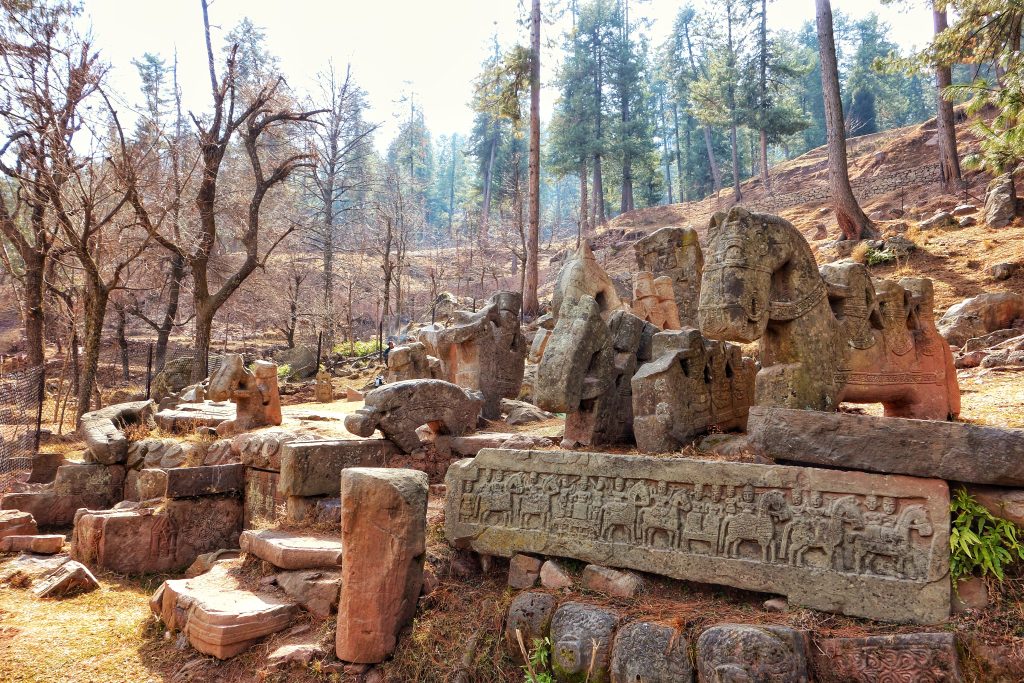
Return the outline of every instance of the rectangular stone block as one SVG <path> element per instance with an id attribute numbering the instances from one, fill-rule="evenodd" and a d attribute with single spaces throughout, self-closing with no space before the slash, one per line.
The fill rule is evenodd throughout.
<path id="1" fill-rule="evenodd" d="M 62 454 L 56 453 L 36 453 L 32 459 L 32 471 L 28 483 L 48 483 L 53 482 L 56 475 L 57 468 L 67 463 Z"/>
<path id="2" fill-rule="evenodd" d="M 241 493 L 245 487 L 245 466 L 239 463 L 232 464 L 175 468 L 169 469 L 147 468 L 139 471 L 138 486 L 140 500 L 147 500 L 153 498 L 183 498 L 230 493 Z"/>
<path id="3" fill-rule="evenodd" d="M 519 552 L 576 559 L 614 567 L 635 569 L 670 577 L 787 595 L 792 603 L 825 611 L 896 622 L 937 623 L 947 619 L 950 607 L 948 487 L 943 481 L 787 466 L 573 452 L 484 449 L 477 457 L 453 463 L 447 474 L 446 535 L 450 541 L 484 554 L 510 557 Z"/>
<path id="4" fill-rule="evenodd" d="M 236 496 L 204 496 L 192 499 L 169 499 L 160 509 L 142 508 L 127 510 L 83 511 L 76 515 L 71 554 L 73 558 L 89 565 L 127 574 L 174 571 L 186 568 L 201 554 L 223 548 L 237 548 L 242 518 L 242 503 Z"/>
<path id="5" fill-rule="evenodd" d="M 254 520 L 274 521 L 278 519 L 280 508 L 286 504 L 287 498 L 279 492 L 279 472 L 250 468 L 245 468 L 244 524 L 245 528 L 252 528 Z"/>
<path id="6" fill-rule="evenodd" d="M 351 467 L 384 467 L 388 465 L 388 459 L 397 456 L 401 451 L 388 439 L 368 439 L 312 441 L 290 443 L 284 446 L 281 461 L 281 475 L 279 481 L 279 492 L 285 496 L 306 496 L 337 495 L 342 470 Z"/>
<path id="7" fill-rule="evenodd" d="M 963 681 L 954 633 L 915 633 L 857 638 L 818 639 L 812 649 L 816 680 L 820 683 L 870 683 L 876 681 L 901 681 L 957 683 Z"/>
<path id="8" fill-rule="evenodd" d="M 110 498 L 111 502 L 119 502 L 123 493 L 123 484 L 125 476 L 125 468 L 121 465 L 104 465 L 96 463 L 71 463 L 57 468 L 52 491 L 59 496 L 99 496 L 104 495 Z"/>
<path id="9" fill-rule="evenodd" d="M 894 473 L 972 483 L 1024 487 L 1024 429 L 1009 429 L 950 422 L 932 421 L 798 410 L 772 407 L 752 407 L 748 427 L 750 445 L 753 450 L 772 459 L 884 473 Z"/>

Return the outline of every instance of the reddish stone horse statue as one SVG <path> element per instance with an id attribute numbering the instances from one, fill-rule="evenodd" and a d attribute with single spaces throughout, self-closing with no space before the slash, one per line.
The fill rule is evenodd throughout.
<path id="1" fill-rule="evenodd" d="M 740 342 L 760 341 L 760 369 L 755 382 L 755 404 L 819 410 L 835 410 L 841 402 L 882 403 L 887 416 L 939 420 L 956 419 L 960 410 L 960 394 L 951 352 L 934 325 L 932 282 L 923 278 L 903 278 L 896 282 L 872 278 L 864 265 L 847 261 L 818 267 L 806 239 L 794 226 L 782 218 L 734 207 L 727 215 L 718 212 L 710 221 L 708 250 L 700 292 L 699 316 L 702 333 L 709 338 Z"/>

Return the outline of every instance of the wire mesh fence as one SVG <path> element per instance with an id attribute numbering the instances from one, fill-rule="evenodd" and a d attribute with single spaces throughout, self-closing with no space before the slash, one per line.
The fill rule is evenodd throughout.
<path id="1" fill-rule="evenodd" d="M 40 406 L 43 393 L 44 371 L 42 366 L 4 375 L 0 380 L 0 492 L 7 490 L 15 483 L 27 481 L 31 473 L 33 456 L 38 447 Z"/>

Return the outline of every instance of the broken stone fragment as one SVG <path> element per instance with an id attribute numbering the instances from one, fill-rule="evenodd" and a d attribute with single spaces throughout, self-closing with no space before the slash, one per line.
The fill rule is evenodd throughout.
<path id="1" fill-rule="evenodd" d="M 382 661 L 395 650 L 399 632 L 413 616 L 421 590 L 426 542 L 426 517 L 429 479 L 425 473 L 408 469 L 350 468 L 343 471 L 341 477 L 341 512 L 342 544 L 344 555 L 336 634 L 336 654 L 343 662 L 374 663 Z"/>
<path id="2" fill-rule="evenodd" d="M 610 670 L 611 683 L 634 683 L 639 680 L 648 683 L 690 683 L 693 679 L 693 671 L 689 658 L 689 647 L 685 637 L 671 627 L 644 622 L 635 622 L 618 629 L 612 650 Z"/>
<path id="3" fill-rule="evenodd" d="M 705 630 L 698 638 L 696 652 L 699 681 L 785 681 L 795 683 L 806 683 L 810 680 L 809 673 L 806 635 L 786 627 L 722 624 Z"/>
<path id="4" fill-rule="evenodd" d="M 0 552 L 29 552 L 52 555 L 61 552 L 65 539 L 64 535 L 12 535 L 0 537 Z"/>
<path id="5" fill-rule="evenodd" d="M 305 609 L 316 616 L 323 618 L 328 618 L 337 607 L 341 582 L 341 573 L 337 570 L 316 569 L 284 572 L 276 574 L 276 583 L 284 590 L 287 595 L 298 603 Z"/>
<path id="6" fill-rule="evenodd" d="M 597 565 L 590 564 L 585 567 L 581 576 L 582 586 L 586 589 L 614 597 L 627 598 L 636 597 L 643 589 L 643 582 L 641 578 L 632 572 L 625 572 Z"/>
<path id="7" fill-rule="evenodd" d="M 523 589 L 532 588 L 537 582 L 539 578 L 542 562 L 540 558 L 522 554 L 517 554 L 510 561 L 508 579 L 508 584 L 511 588 L 518 589 Z"/>
<path id="8" fill-rule="evenodd" d="M 31 513 L 19 510 L 6 510 L 0 510 L 0 539 L 12 535 L 32 535 L 37 533 L 37 524 Z"/>
<path id="9" fill-rule="evenodd" d="M 576 602 L 567 602 L 559 606 L 552 617 L 550 630 L 552 643 L 551 666 L 558 680 L 581 680 L 585 678 L 594 683 L 603 683 L 609 680 L 609 668 L 613 634 L 619 622 L 619 616 L 615 612 L 594 606 Z"/>
<path id="10" fill-rule="evenodd" d="M 571 587 L 573 582 L 571 577 L 562 566 L 561 564 L 554 560 L 546 560 L 541 568 L 540 575 L 541 586 L 550 589 L 559 589 Z"/>
<path id="11" fill-rule="evenodd" d="M 51 597 L 64 597 L 77 593 L 91 591 L 99 587 L 99 583 L 86 566 L 74 560 L 68 560 L 40 580 L 33 589 L 33 593 L 38 597 L 44 598 Z"/>

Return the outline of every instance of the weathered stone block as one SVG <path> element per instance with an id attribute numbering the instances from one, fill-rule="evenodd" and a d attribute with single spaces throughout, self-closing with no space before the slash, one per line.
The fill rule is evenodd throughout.
<path id="1" fill-rule="evenodd" d="M 76 517 L 71 550 L 72 557 L 86 564 L 128 574 L 184 570 L 201 554 L 222 548 L 237 548 L 242 518 L 242 502 L 234 496 L 204 496 L 192 499 L 168 499 L 160 510 L 141 508 L 126 510 L 81 511 Z"/>
<path id="2" fill-rule="evenodd" d="M 339 539 L 322 534 L 308 534 L 271 530 L 247 530 L 241 533 L 240 546 L 243 551 L 254 555 L 278 568 L 292 570 L 324 567 L 335 568 L 342 562 L 342 545 Z"/>
<path id="3" fill-rule="evenodd" d="M 109 499 L 111 503 L 119 501 L 123 491 L 125 468 L 120 465 L 107 466 L 99 464 L 73 463 L 59 467 L 54 481 L 53 492 L 59 496 L 73 497 L 78 496 L 89 497 L 87 496 L 105 497 Z"/>
<path id="4" fill-rule="evenodd" d="M 300 604 L 306 610 L 321 618 L 327 618 L 337 606 L 341 582 L 341 571 L 317 570 L 308 570 L 281 572 L 276 575 L 276 582 L 285 592 L 288 596 Z"/>
<path id="5" fill-rule="evenodd" d="M 454 463 L 447 474 L 446 535 L 450 541 L 484 554 L 510 557 L 518 552 L 572 558 L 679 578 L 787 595 L 791 602 L 818 609 L 884 620 L 926 623 L 942 622 L 949 614 L 948 489 L 944 481 L 772 465 L 552 451 L 484 450 L 475 458 Z"/>
<path id="6" fill-rule="evenodd" d="M 96 411 L 85 413 L 79 421 L 79 427 L 88 450 L 96 462 L 106 465 L 111 465 L 126 462 L 129 442 L 121 429 L 132 424 L 152 424 L 155 404 L 152 400 L 111 405 Z"/>
<path id="7" fill-rule="evenodd" d="M 585 567 L 581 577 L 581 583 L 585 589 L 615 597 L 630 598 L 636 597 L 643 589 L 643 582 L 641 578 L 632 572 L 625 572 L 597 565 L 591 564 Z"/>
<path id="8" fill-rule="evenodd" d="M 340 660 L 361 663 L 381 662 L 395 650 L 399 632 L 413 616 L 421 590 L 426 542 L 426 520 L 428 481 L 425 473 L 407 469 L 349 468 L 341 474 L 341 506 L 342 545 L 345 559 L 342 570 L 342 587 L 339 602 L 335 651 Z"/>
<path id="9" fill-rule="evenodd" d="M 87 567 L 74 560 L 68 560 L 48 574 L 32 588 L 34 594 L 38 597 L 62 597 L 81 592 L 89 592 L 99 587 L 99 583 Z"/>
<path id="10" fill-rule="evenodd" d="M 753 407 L 750 414 L 748 443 L 753 450 L 772 459 L 884 473 L 895 473 L 973 483 L 1024 486 L 1024 430 L 974 425 L 962 423 L 915 420 L 763 407 Z"/>
<path id="11" fill-rule="evenodd" d="M 520 636 L 528 654 L 533 647 L 533 639 L 542 639 L 548 637 L 552 616 L 558 603 L 554 596 L 539 592 L 524 592 L 515 596 L 510 604 L 505 625 L 505 644 L 510 655 L 516 662 L 525 663 L 519 641 Z"/>
<path id="12" fill-rule="evenodd" d="M 703 631 L 697 642 L 697 666 L 700 681 L 785 681 L 789 683 L 806 683 L 810 680 L 807 656 L 807 639 L 805 635 L 787 627 L 724 624 Z"/>
<path id="13" fill-rule="evenodd" d="M 286 503 L 287 498 L 279 492 L 279 480 L 280 476 L 278 472 L 250 468 L 246 468 L 245 475 L 244 518 L 244 528 L 252 528 L 254 520 L 275 521 L 280 517 L 280 510 Z"/>
<path id="14" fill-rule="evenodd" d="M 689 658 L 687 639 L 671 627 L 643 622 L 635 622 L 620 628 L 616 635 L 611 654 L 611 683 L 692 683 L 693 671 Z"/>
<path id="15" fill-rule="evenodd" d="M 184 631 L 194 649 L 223 660 L 241 653 L 260 638 L 283 629 L 291 622 L 297 611 L 296 605 L 276 595 L 243 589 L 237 577 L 237 562 L 219 562 L 207 573 L 192 579 L 170 580 L 162 585 L 154 599 L 167 629 Z"/>
<path id="16" fill-rule="evenodd" d="M 54 535 L 12 535 L 0 537 L 0 552 L 31 552 L 41 554 L 55 554 L 60 552 L 66 538 L 62 535 L 56 534 Z"/>
<path id="17" fill-rule="evenodd" d="M 153 498 L 182 498 L 231 493 L 241 493 L 244 489 L 245 466 L 240 464 L 218 465 L 168 469 L 144 469 L 139 472 L 138 487 L 140 499 L 145 500 Z"/>
<path id="18" fill-rule="evenodd" d="M 280 467 L 279 492 L 285 496 L 304 496 L 337 495 L 341 472 L 348 467 L 382 467 L 387 465 L 389 458 L 397 456 L 401 451 L 388 439 L 339 439 L 318 441 L 292 442 L 284 446 Z"/>
<path id="19" fill-rule="evenodd" d="M 551 665 L 558 681 L 604 683 L 609 680 L 609 667 L 613 634 L 620 617 L 612 611 L 577 602 L 567 602 L 559 606 L 555 611 L 551 621 L 551 636 L 552 644 Z"/>
<path id="20" fill-rule="evenodd" d="M 960 669 L 954 633 L 917 633 L 874 637 L 819 639 L 815 640 L 814 657 L 815 680 L 819 683 L 873 683 L 877 681 L 913 681 L 917 683 L 960 683 L 963 679 Z"/>
<path id="21" fill-rule="evenodd" d="M 19 510 L 0 510 L 0 540 L 6 536 L 19 535 L 32 535 L 38 533 L 37 524 L 33 516 L 30 512 Z"/>
<path id="22" fill-rule="evenodd" d="M 528 555 L 518 554 L 511 559 L 509 566 L 508 584 L 511 588 L 518 589 L 523 589 L 532 588 L 537 582 L 539 578 L 542 560 Z"/>

